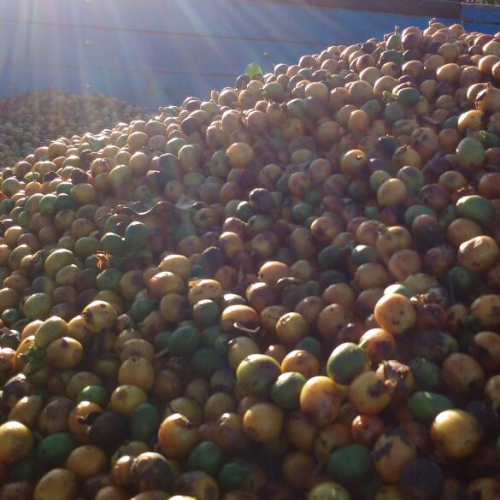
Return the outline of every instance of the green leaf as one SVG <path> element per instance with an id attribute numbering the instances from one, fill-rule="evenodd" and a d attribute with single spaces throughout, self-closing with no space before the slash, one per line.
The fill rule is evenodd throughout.
<path id="1" fill-rule="evenodd" d="M 95 137 L 90 135 L 91 134 L 87 134 L 87 140 L 89 144 L 89 145 L 93 152 L 98 152 L 102 147 L 100 140 Z"/>
<path id="2" fill-rule="evenodd" d="M 24 177 L 25 180 L 29 182 L 33 181 L 37 181 L 40 177 L 41 175 L 37 172 L 33 171 L 29 171 Z"/>
<path id="3" fill-rule="evenodd" d="M 253 63 L 248 64 L 245 70 L 244 74 L 250 78 L 251 79 L 255 77 L 255 76 L 259 76 L 263 74 L 263 70 L 261 68 L 256 62 L 251 62 Z"/>
<path id="4" fill-rule="evenodd" d="M 383 96 L 382 94 L 383 99 L 386 103 L 395 102 L 397 99 L 397 95 L 391 92 L 387 91 L 383 91 Z"/>

